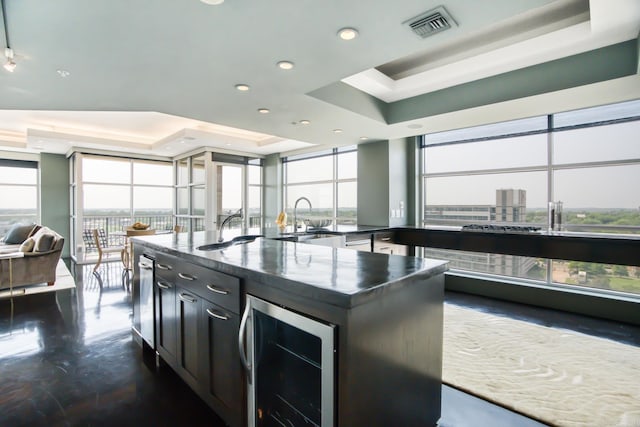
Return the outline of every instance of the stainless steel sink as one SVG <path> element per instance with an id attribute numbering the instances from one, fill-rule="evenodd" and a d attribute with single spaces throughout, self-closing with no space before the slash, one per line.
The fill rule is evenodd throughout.
<path id="1" fill-rule="evenodd" d="M 203 245 L 196 248 L 196 249 L 206 251 L 211 251 L 224 249 L 236 245 L 249 243 L 255 241 L 256 238 L 265 236 L 261 235 L 241 235 L 243 236 L 238 236 L 228 241 L 219 242 Z"/>

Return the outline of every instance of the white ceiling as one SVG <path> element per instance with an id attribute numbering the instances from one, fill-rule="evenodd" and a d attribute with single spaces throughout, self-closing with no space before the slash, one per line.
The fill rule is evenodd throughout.
<path id="1" fill-rule="evenodd" d="M 359 143 L 363 141 L 404 137 L 445 126 L 464 126 L 473 123 L 462 114 L 484 117 L 478 110 L 444 115 L 439 123 L 432 117 L 389 125 L 308 95 L 316 90 L 341 80 L 388 103 L 636 38 L 640 29 L 640 0 L 537 0 L 474 2 L 463 0 L 402 0 L 391 2 L 379 0 L 272 0 L 268 1 L 230 0 L 213 7 L 196 0 L 91 0 L 58 0 L 52 3 L 35 0 L 4 0 L 10 42 L 16 56 L 17 68 L 13 74 L 0 69 L 0 148 L 19 151 L 64 153 L 76 147 L 171 157 L 203 147 L 262 155 Z M 423 40 L 416 36 L 401 23 L 439 5 L 444 5 L 458 26 Z M 356 27 L 361 35 L 353 41 L 342 41 L 336 35 L 339 28 Z M 625 86 L 639 83 L 632 77 L 617 84 L 617 93 L 630 95 Z M 295 62 L 295 68 L 286 72 L 275 65 L 280 59 Z M 240 82 L 252 86 L 248 92 L 238 92 L 234 86 Z M 62 78 L 56 70 L 67 70 L 71 75 Z M 270 114 L 259 114 L 258 108 L 270 108 Z M 496 105 L 486 107 L 496 118 Z"/>

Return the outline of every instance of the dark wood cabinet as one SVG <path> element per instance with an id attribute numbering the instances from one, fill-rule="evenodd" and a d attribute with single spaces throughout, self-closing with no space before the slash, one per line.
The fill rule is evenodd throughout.
<path id="1" fill-rule="evenodd" d="M 241 295 L 240 279 L 185 261 L 171 255 L 157 254 L 155 265 L 155 305 L 156 349 L 159 355 L 230 427 L 244 426 L 245 400 L 245 385 L 238 347 L 239 315 Z"/>
<path id="2" fill-rule="evenodd" d="M 200 341 L 206 344 L 202 346 L 202 361 L 200 381 L 202 396 L 213 409 L 231 426 L 243 426 L 244 401 L 244 377 L 237 344 L 240 319 L 239 315 L 211 302 L 203 300 L 201 318 L 203 325 L 202 330 L 203 336 Z"/>
<path id="3" fill-rule="evenodd" d="M 202 302 L 199 296 L 182 287 L 176 287 L 176 308 L 177 332 L 176 337 L 177 343 L 176 364 L 175 368 L 178 374 L 194 389 L 198 388 L 199 376 L 199 355 L 201 354 L 200 347 L 205 344 L 200 340 L 200 335 L 199 331 L 201 322 L 199 320 Z"/>
<path id="4" fill-rule="evenodd" d="M 156 313 L 157 349 L 158 353 L 165 361 L 171 365 L 175 364 L 176 350 L 176 310 L 175 285 L 162 279 L 156 279 Z"/>
<path id="5" fill-rule="evenodd" d="M 155 309 L 156 317 L 155 321 L 156 331 L 156 350 L 163 360 L 171 366 L 174 367 L 176 363 L 177 340 L 176 303 L 176 291 L 174 265 L 176 263 L 164 256 L 158 255 L 155 267 Z"/>

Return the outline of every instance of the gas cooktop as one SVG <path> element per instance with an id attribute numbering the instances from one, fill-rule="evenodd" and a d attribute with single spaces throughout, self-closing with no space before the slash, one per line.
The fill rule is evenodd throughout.
<path id="1" fill-rule="evenodd" d="M 480 224 L 470 224 L 462 227 L 462 231 L 488 232 L 507 233 L 534 233 L 539 231 L 542 229 L 540 227 L 530 226 L 520 226 L 502 225 Z"/>

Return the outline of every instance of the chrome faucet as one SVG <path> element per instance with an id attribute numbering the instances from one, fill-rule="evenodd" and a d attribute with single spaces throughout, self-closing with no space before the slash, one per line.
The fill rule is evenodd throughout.
<path id="1" fill-rule="evenodd" d="M 223 242 L 224 240 L 222 233 L 224 226 L 228 223 L 234 218 L 242 218 L 242 208 L 240 208 L 237 212 L 226 217 L 222 222 L 218 230 L 218 236 L 219 234 L 218 242 Z"/>
<path id="2" fill-rule="evenodd" d="M 298 203 L 302 200 L 306 201 L 309 205 L 309 209 L 310 213 L 312 211 L 312 207 L 311 203 L 309 199 L 305 197 L 300 197 L 295 201 L 293 215 L 294 215 L 293 222 L 294 230 L 293 228 L 294 233 L 296 232 L 298 227 L 297 220 L 297 209 Z"/>

